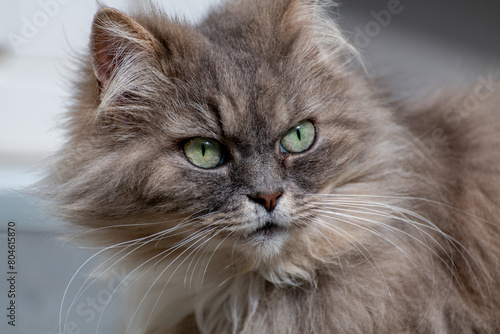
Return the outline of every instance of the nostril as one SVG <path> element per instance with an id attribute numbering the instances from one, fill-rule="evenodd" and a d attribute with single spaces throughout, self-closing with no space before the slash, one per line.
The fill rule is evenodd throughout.
<path id="1" fill-rule="evenodd" d="M 260 194 L 253 196 L 248 195 L 248 196 L 252 201 L 265 207 L 268 212 L 269 212 L 273 211 L 276 205 L 277 200 L 281 197 L 283 193 L 279 192 L 280 193 L 268 194 Z"/>
<path id="2" fill-rule="evenodd" d="M 258 197 L 253 197 L 249 195 L 250 200 L 251 200 L 256 203 L 261 205 L 264 206 L 266 205 L 266 200 L 264 198 Z"/>

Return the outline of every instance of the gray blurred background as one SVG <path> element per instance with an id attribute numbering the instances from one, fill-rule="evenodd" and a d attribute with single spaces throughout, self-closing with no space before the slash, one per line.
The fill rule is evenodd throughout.
<path id="1" fill-rule="evenodd" d="M 62 225 L 49 216 L 33 200 L 17 192 L 38 178 L 36 171 L 42 161 L 58 148 L 64 140 L 58 128 L 68 94 L 64 80 L 67 71 L 69 55 L 87 44 L 91 20 L 96 8 L 94 1 L 60 0 L 0 0 L 0 311 L 0 333 L 47 334 L 56 332 L 61 301 L 68 282 L 82 264 L 97 251 L 79 247 L 73 243 L 63 243 L 54 238 Z M 378 1 L 346 0 L 338 10 L 340 15 L 339 23 L 346 31 L 351 41 L 363 51 L 372 75 L 383 77 L 399 96 L 414 97 L 456 80 L 475 80 L 482 75 L 486 78 L 498 65 L 500 50 L 500 2 L 442 0 L 438 1 L 400 0 Z M 68 333 L 95 333 L 103 302 L 108 292 L 105 283 L 95 283 L 76 300 L 68 319 L 75 324 Z M 15 222 L 17 233 L 17 327 L 8 326 L 6 322 L 7 292 L 7 249 L 6 232 L 8 222 Z M 198 0 L 164 0 L 159 2 L 170 13 L 176 13 L 196 22 L 214 1 Z M 76 276 L 68 292 L 65 307 L 69 304 L 94 267 L 88 262 Z M 112 323 L 121 311 L 119 302 L 104 310 L 100 333 L 114 334 L 105 321 Z M 104 3 L 123 10 L 135 0 L 111 0 Z"/>

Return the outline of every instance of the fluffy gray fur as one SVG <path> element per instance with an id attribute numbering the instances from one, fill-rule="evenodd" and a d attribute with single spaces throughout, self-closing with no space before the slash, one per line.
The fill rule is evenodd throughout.
<path id="1" fill-rule="evenodd" d="M 130 270 L 128 333 L 497 333 L 500 329 L 500 135 L 500 94 L 491 94 L 466 116 L 465 101 L 477 88 L 406 105 L 389 103 L 384 93 L 365 76 L 358 53 L 341 34 L 325 1 L 305 0 L 235 0 L 211 12 L 202 23 L 195 27 L 168 17 L 150 5 L 130 16 L 110 8 L 101 8 L 94 18 L 89 55 L 84 57 L 68 119 L 68 141 L 46 179 L 39 185 L 47 198 L 52 199 L 64 220 L 84 229 L 89 240 L 105 247 L 116 266 L 125 266 Z M 224 163 L 214 169 L 200 169 L 185 158 L 182 143 L 194 137 L 212 138 L 222 144 L 227 155 Z M 305 119 L 314 122 L 317 137 L 309 150 L 296 154 L 285 153 L 278 144 L 287 131 Z M 269 211 L 250 197 L 282 192 L 273 211 Z M 428 146 L 426 133 L 437 128 L 440 135 Z"/>

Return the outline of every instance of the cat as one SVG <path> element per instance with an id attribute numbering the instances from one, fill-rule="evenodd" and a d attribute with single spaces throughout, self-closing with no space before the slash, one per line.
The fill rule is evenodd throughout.
<path id="1" fill-rule="evenodd" d="M 128 269 L 126 333 L 168 334 L 185 333 L 500 333 L 500 98 L 497 79 L 488 75 L 467 91 L 451 90 L 405 103 L 396 102 L 365 73 L 362 56 L 343 35 L 331 14 L 334 3 L 318 0 L 231 0 L 214 9 L 196 26 L 169 17 L 150 4 L 130 16 L 111 7 L 100 7 L 93 21 L 88 54 L 82 60 L 67 123 L 68 139 L 40 187 L 64 220 L 83 229 L 82 238 L 104 247 L 103 272 L 115 267 Z"/>

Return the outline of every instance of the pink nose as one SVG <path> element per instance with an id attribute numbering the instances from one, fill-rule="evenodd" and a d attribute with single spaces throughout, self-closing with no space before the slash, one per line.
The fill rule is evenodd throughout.
<path id="1" fill-rule="evenodd" d="M 256 196 L 249 196 L 250 199 L 255 202 L 265 207 L 268 212 L 271 212 L 275 208 L 277 200 L 282 194 L 282 192 L 278 193 L 270 194 L 260 194 Z"/>

